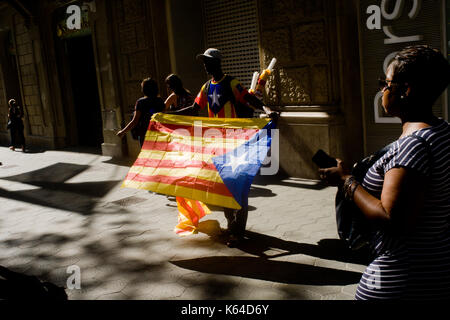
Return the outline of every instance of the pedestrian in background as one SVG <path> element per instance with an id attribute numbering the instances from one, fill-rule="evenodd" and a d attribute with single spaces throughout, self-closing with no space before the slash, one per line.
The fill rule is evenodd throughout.
<path id="1" fill-rule="evenodd" d="M 373 247 L 375 258 L 365 271 L 360 281 L 356 294 L 356 299 L 394 299 L 423 300 L 450 299 L 450 127 L 448 122 L 433 115 L 432 106 L 449 84 L 450 80 L 450 65 L 443 55 L 427 46 L 413 46 L 398 52 L 387 70 L 386 79 L 381 81 L 382 105 L 387 113 L 400 119 L 402 123 L 402 133 L 398 140 L 389 146 L 389 150 L 368 170 L 362 182 L 358 182 L 345 168 L 339 159 L 337 168 L 319 169 L 321 178 L 336 186 L 340 186 L 349 201 L 353 201 L 376 231 Z"/>
<path id="2" fill-rule="evenodd" d="M 143 97 L 137 100 L 133 117 L 131 121 L 127 124 L 125 128 L 119 131 L 117 134 L 121 139 L 128 131 L 135 129 L 136 135 L 139 141 L 141 147 L 144 145 L 145 137 L 151 117 L 156 113 L 162 112 L 165 108 L 164 101 L 159 96 L 159 91 L 157 82 L 153 79 L 147 78 L 142 81 L 141 86 Z"/>
<path id="3" fill-rule="evenodd" d="M 165 102 L 165 111 L 173 111 L 185 108 L 190 106 L 194 103 L 194 99 L 190 91 L 183 87 L 182 80 L 175 74 L 170 74 L 165 81 L 169 92 L 169 96 Z"/>
<path id="4" fill-rule="evenodd" d="M 25 147 L 24 126 L 23 121 L 24 113 L 22 107 L 17 104 L 15 99 L 10 99 L 8 103 L 9 107 L 8 114 L 8 124 L 7 126 L 10 131 L 11 141 L 9 149 L 10 148 L 13 152 L 17 146 L 21 146 L 22 152 L 25 152 Z"/>

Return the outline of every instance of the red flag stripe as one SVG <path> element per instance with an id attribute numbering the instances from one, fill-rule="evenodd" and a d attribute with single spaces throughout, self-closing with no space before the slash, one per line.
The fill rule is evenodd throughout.
<path id="1" fill-rule="evenodd" d="M 178 197 L 177 201 L 179 201 L 180 205 L 186 210 L 190 217 L 194 225 L 197 226 L 200 218 L 196 213 L 186 202 L 184 198 L 182 198 Z"/>
<path id="2" fill-rule="evenodd" d="M 213 170 L 213 171 L 217 170 L 214 164 L 205 162 L 206 161 L 193 160 L 185 161 L 187 160 L 178 161 L 168 160 L 164 160 L 145 158 L 138 158 L 133 166 L 136 166 L 152 168 L 186 168 L 190 167 L 197 168 L 201 168 L 207 170 Z"/>
<path id="3" fill-rule="evenodd" d="M 158 182 L 162 183 L 176 186 L 180 186 L 190 188 L 197 190 L 216 194 L 229 197 L 233 197 L 227 187 L 222 183 L 200 179 L 196 177 L 187 177 L 189 176 L 181 177 L 171 176 L 155 175 L 153 176 L 137 174 L 133 173 L 129 173 L 126 178 L 126 180 L 130 180 L 138 182 Z"/>
<path id="4" fill-rule="evenodd" d="M 203 206 L 202 206 L 200 201 L 194 200 L 196 205 L 202 216 L 203 218 L 206 214 L 206 212 L 204 210 Z"/>
<path id="5" fill-rule="evenodd" d="M 157 132 L 172 133 L 177 129 L 184 129 L 175 133 L 185 136 L 192 136 L 196 133 L 200 136 L 201 131 L 201 137 L 204 137 L 206 132 L 211 129 L 216 130 L 221 133 L 222 138 L 231 139 L 243 139 L 248 140 L 256 134 L 261 129 L 230 129 L 215 127 L 199 127 L 183 125 L 167 124 L 151 121 L 149 126 L 149 130 Z M 189 132 L 189 134 L 186 133 Z"/>

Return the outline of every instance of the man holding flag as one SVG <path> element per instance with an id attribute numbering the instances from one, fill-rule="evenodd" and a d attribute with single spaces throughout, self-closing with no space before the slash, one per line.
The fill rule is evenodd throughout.
<path id="1" fill-rule="evenodd" d="M 205 83 L 198 94 L 193 105 L 189 107 L 173 112 L 177 114 L 198 114 L 198 111 L 207 107 L 209 118 L 242 118 L 249 117 L 249 108 L 256 108 L 265 111 L 275 122 L 278 118 L 278 114 L 273 112 L 260 101 L 257 97 L 250 93 L 240 84 L 238 80 L 230 76 L 224 74 L 221 67 L 222 55 L 218 49 L 210 48 L 196 57 L 203 62 L 206 72 L 213 78 Z M 243 239 L 248 216 L 248 193 L 237 195 L 241 200 L 241 209 L 224 208 L 224 213 L 228 223 L 228 227 L 225 232 L 229 237 L 227 244 L 230 247 L 236 247 L 240 242 Z M 236 168 L 240 165 L 246 163 L 244 158 L 233 158 L 231 166 L 231 172 L 234 173 Z M 232 183 L 241 183 L 238 181 Z M 224 165 L 221 169 L 225 169 Z"/>

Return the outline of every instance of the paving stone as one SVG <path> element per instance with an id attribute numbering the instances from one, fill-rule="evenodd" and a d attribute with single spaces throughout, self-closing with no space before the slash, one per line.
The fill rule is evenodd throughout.
<path id="1" fill-rule="evenodd" d="M 353 299 L 357 284 L 344 286 L 306 285 L 265 280 L 258 269 L 247 262 L 260 261 L 262 265 L 279 265 L 289 269 L 314 266 L 361 273 L 364 266 L 320 258 L 314 255 L 314 248 L 321 239 L 337 239 L 334 211 L 335 188 L 315 190 L 300 187 L 305 184 L 314 185 L 318 182 L 299 179 L 288 179 L 289 185 L 270 183 L 255 186 L 254 196 L 249 199 L 250 206 L 257 208 L 249 212 L 247 230 L 257 235 L 262 242 L 251 240 L 248 248 L 229 248 L 216 236 L 202 232 L 188 237 L 179 237 L 172 231 L 177 223 L 177 209 L 165 196 L 152 194 L 144 190 L 122 189 L 120 183 L 130 168 L 107 163 L 111 158 L 83 152 L 51 151 L 39 154 L 27 154 L 11 153 L 8 148 L 0 147 L 0 158 L 5 166 L 0 172 L 0 188 L 9 194 L 0 200 L 0 264 L 28 274 L 39 273 L 50 281 L 64 286 L 68 276 L 67 267 L 77 265 L 81 272 L 81 289 L 65 289 L 70 299 L 144 299 L 200 300 L 205 299 L 294 299 L 329 300 Z M 86 167 L 75 175 L 65 172 L 71 179 L 61 182 L 61 189 L 48 188 L 10 180 L 9 177 L 34 174 L 51 177 L 51 182 L 62 178 L 45 171 L 59 164 L 67 164 L 67 168 Z M 213 263 L 206 267 L 200 264 L 206 261 L 238 261 L 246 271 L 241 274 L 237 271 L 231 275 Z M 226 220 L 220 208 L 214 208 L 213 213 L 202 220 L 217 228 L 226 226 Z M 104 190 L 74 188 L 79 184 L 98 188 L 104 183 Z M 176 261 L 187 261 L 184 268 L 176 265 Z M 12 163 L 16 167 L 6 167 Z"/>
<path id="2" fill-rule="evenodd" d="M 312 288 L 311 286 L 300 285 L 284 284 L 274 284 L 273 289 L 278 291 L 276 292 L 282 297 L 276 300 L 320 300 L 324 297 L 320 293 L 316 292 L 316 288 Z"/>

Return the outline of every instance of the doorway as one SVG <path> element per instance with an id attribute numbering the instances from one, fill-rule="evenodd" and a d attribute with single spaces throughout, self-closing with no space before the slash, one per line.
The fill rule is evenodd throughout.
<path id="1" fill-rule="evenodd" d="M 87 36 L 75 37 L 63 40 L 64 42 L 67 64 L 70 77 L 70 88 L 72 92 L 73 108 L 73 114 L 76 121 L 72 121 L 72 125 L 76 125 L 76 130 L 71 129 L 72 133 L 76 131 L 76 137 L 77 145 L 81 146 L 96 147 L 100 148 L 103 141 L 103 127 L 98 86 L 95 61 L 91 35 L 85 35 Z"/>

